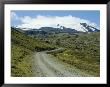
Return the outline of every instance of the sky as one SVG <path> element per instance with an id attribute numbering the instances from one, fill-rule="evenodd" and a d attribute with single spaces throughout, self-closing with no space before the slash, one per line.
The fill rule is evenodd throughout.
<path id="1" fill-rule="evenodd" d="M 87 10 L 89 11 L 85 10 L 87 11 L 83 10 L 35 10 L 37 11 L 33 10 L 12 10 L 11 13 L 11 26 L 14 26 L 22 28 L 39 28 L 43 26 L 47 26 L 49 25 L 55 27 L 58 23 L 67 27 L 71 27 L 76 24 L 80 22 L 79 21 L 87 23 L 95 27 L 99 28 L 100 26 L 99 27 L 100 23 L 100 11 L 96 10 L 91 10 L 93 11 Z M 75 26 L 78 27 L 78 25 Z M 75 28 L 74 26 L 73 28 Z"/>

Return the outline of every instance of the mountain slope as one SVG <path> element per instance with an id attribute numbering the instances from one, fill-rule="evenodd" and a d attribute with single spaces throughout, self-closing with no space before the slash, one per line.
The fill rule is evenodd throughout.
<path id="1" fill-rule="evenodd" d="M 82 28 L 87 32 L 98 32 L 101 31 L 96 28 L 85 23 L 80 23 L 81 26 L 82 24 Z"/>
<path id="2" fill-rule="evenodd" d="M 92 74 L 96 76 L 99 76 L 100 74 L 100 32 L 94 32 L 92 33 L 83 33 L 75 35 L 62 35 L 58 36 L 60 35 L 53 36 L 55 35 L 48 37 L 50 38 L 46 38 L 46 41 L 49 41 L 50 44 L 55 44 L 59 46 L 60 47 L 66 48 L 65 49 L 65 51 L 56 53 L 52 53 L 55 57 L 64 62 L 74 66 L 87 72 Z"/>
<path id="3" fill-rule="evenodd" d="M 83 33 L 71 34 L 66 34 L 62 33 L 49 35 L 47 38 L 36 38 L 26 34 L 24 30 L 14 29 L 16 28 L 11 28 L 11 57 L 12 55 L 11 64 L 11 76 L 31 76 L 35 76 L 33 69 L 34 64 L 33 66 L 35 59 L 34 61 L 33 55 L 35 55 L 34 53 L 43 51 L 48 50 L 52 50 L 58 48 L 62 48 L 65 50 L 61 52 L 51 52 L 50 54 L 54 56 L 54 57 L 51 58 L 55 58 L 59 61 L 64 62 L 64 63 L 70 65 L 72 68 L 73 66 L 75 67 L 82 70 L 83 71 L 94 76 L 99 76 L 100 74 L 100 32 Z M 36 32 L 36 29 L 35 30 Z"/>
<path id="4" fill-rule="evenodd" d="M 30 28 L 21 28 L 19 29 L 26 30 L 24 31 L 28 34 L 34 34 L 32 35 L 39 34 L 43 34 L 41 33 L 50 34 L 63 33 L 69 33 L 70 34 L 84 32 L 97 32 L 101 31 L 92 25 L 90 25 L 86 23 L 78 23 L 67 27 L 60 24 L 54 25 L 54 27 L 47 25 L 49 26 L 46 26 L 38 28 L 32 28 L 34 29 Z"/>
<path id="5" fill-rule="evenodd" d="M 72 28 L 68 28 L 64 26 L 61 26 L 59 23 L 56 28 L 54 27 L 48 27 L 50 26 L 46 27 L 42 27 L 38 29 L 28 29 L 24 30 L 26 29 L 22 30 L 25 34 L 33 36 L 42 36 L 40 37 L 45 36 L 56 34 L 64 33 L 71 34 L 81 33 L 85 32 L 83 33 L 87 32 L 85 33 L 92 32 L 99 32 L 101 31 L 93 26 L 91 26 L 86 23 L 81 23 L 79 24 L 78 25 L 79 29 L 75 28 L 74 29 Z M 74 24 L 73 26 L 75 26 Z M 19 30 L 21 30 L 20 28 Z"/>
<path id="6" fill-rule="evenodd" d="M 19 31 L 13 28 L 11 28 L 11 76 L 15 76 L 13 77 L 18 76 L 19 78 L 19 76 L 23 77 L 21 76 L 34 76 L 32 68 L 34 60 L 33 57 L 35 51 L 49 50 L 54 49 L 55 49 L 55 47 L 44 42 L 38 39 L 33 38 L 26 35 L 22 32 Z"/>

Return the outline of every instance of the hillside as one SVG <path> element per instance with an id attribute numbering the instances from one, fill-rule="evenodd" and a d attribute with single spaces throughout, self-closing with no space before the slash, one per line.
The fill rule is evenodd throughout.
<path id="1" fill-rule="evenodd" d="M 48 41 L 49 41 L 49 43 L 57 45 L 57 46 L 65 48 L 65 51 L 64 52 L 56 53 L 52 53 L 55 57 L 64 62 L 77 67 L 78 68 L 83 70 L 96 76 L 99 76 L 100 72 L 100 34 L 99 32 L 95 32 L 93 33 L 84 33 L 76 35 L 70 35 L 66 34 L 60 35 L 54 36 L 56 35 L 51 36 L 47 39 L 45 40 Z"/>
<path id="2" fill-rule="evenodd" d="M 33 32 L 31 36 L 29 33 L 29 35 L 27 34 L 23 31 L 18 31 L 17 29 L 11 28 L 11 43 L 12 41 L 11 47 L 12 45 L 11 52 L 12 50 L 11 68 L 12 76 L 35 76 L 34 73 L 33 68 L 34 60 L 33 56 L 35 52 L 39 52 L 56 49 L 59 48 L 63 48 L 64 50 L 65 51 L 57 52 L 51 52 L 48 54 L 55 57 L 52 57 L 58 59 L 56 60 L 62 62 L 71 66 L 71 67 L 75 67 L 79 69 L 83 70 L 83 71 L 95 76 L 100 76 L 100 32 L 96 32 L 86 33 L 88 32 L 83 33 L 79 33 L 71 34 L 64 32 L 62 33 L 50 34 L 49 33 L 47 37 L 37 37 L 33 36 Z M 42 33 L 40 34 L 43 36 L 44 36 Z"/>
<path id="3" fill-rule="evenodd" d="M 33 73 L 32 66 L 34 65 L 32 65 L 34 61 L 33 59 L 33 55 L 35 51 L 39 52 L 38 51 L 46 50 L 50 50 L 55 49 L 55 46 L 50 45 L 38 39 L 33 38 L 28 36 L 21 32 L 20 32 L 17 30 L 13 28 L 11 28 L 11 53 L 12 51 L 11 56 L 11 76 L 31 76 L 35 75 Z"/>

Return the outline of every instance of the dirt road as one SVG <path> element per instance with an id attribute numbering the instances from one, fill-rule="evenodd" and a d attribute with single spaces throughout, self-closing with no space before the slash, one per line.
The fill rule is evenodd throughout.
<path id="1" fill-rule="evenodd" d="M 34 63 L 35 62 L 34 66 L 35 76 L 40 77 L 89 77 L 92 75 L 89 75 L 84 72 L 83 72 L 80 70 L 74 67 L 60 61 L 56 58 L 53 56 L 49 54 L 46 53 L 48 52 L 37 52 L 34 57 L 35 59 Z"/>

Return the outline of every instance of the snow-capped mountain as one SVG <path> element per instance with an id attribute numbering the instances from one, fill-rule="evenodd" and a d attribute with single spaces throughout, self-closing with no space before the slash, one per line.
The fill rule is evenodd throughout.
<path id="1" fill-rule="evenodd" d="M 76 27 L 77 25 L 72 25 L 74 26 L 73 27 L 75 26 L 76 28 L 70 28 L 68 26 L 68 28 L 64 26 L 63 26 L 60 24 L 58 24 L 54 27 L 49 27 L 51 26 L 46 27 L 42 27 L 38 29 L 32 29 L 28 28 L 30 29 L 24 28 L 21 29 L 27 34 L 32 35 L 39 35 L 37 34 L 44 35 L 48 35 L 53 34 L 64 33 L 73 34 L 83 32 L 97 32 L 101 31 L 93 26 L 89 25 L 86 23 L 80 23 L 80 26 L 78 25 L 78 28 Z"/>
<path id="2" fill-rule="evenodd" d="M 96 32 L 100 31 L 100 30 L 96 28 L 85 23 L 80 23 L 82 29 L 86 32 Z"/>
<path id="3" fill-rule="evenodd" d="M 94 27 L 94 26 L 88 25 L 87 23 L 80 23 L 80 24 L 73 25 L 73 28 L 62 26 L 63 25 L 57 24 L 55 27 L 50 27 L 49 25 L 48 27 L 42 27 L 38 29 L 42 30 L 42 28 L 43 28 L 44 31 L 45 31 L 45 29 L 51 29 L 52 28 L 52 30 L 54 30 L 55 31 L 56 29 L 63 29 L 61 31 L 64 31 L 66 29 L 67 30 L 67 29 L 70 30 L 73 29 L 74 31 L 77 31 L 77 32 L 99 32 L 100 30 Z M 77 25 L 78 25 L 78 28 Z M 79 26 L 79 25 L 81 25 Z M 44 29 L 44 28 L 46 28 Z M 55 29 L 55 30 L 54 29 Z"/>
<path id="4" fill-rule="evenodd" d="M 71 15 L 61 16 L 51 16 L 37 15 L 36 17 L 32 17 L 28 16 L 22 17 L 20 21 L 22 22 L 16 25 L 18 29 L 19 28 L 23 28 L 23 30 L 38 29 L 42 28 L 43 27 L 49 27 L 63 29 L 63 27 L 67 28 L 74 29 L 81 32 L 92 32 L 90 31 L 94 32 L 96 30 L 97 32 L 98 27 L 97 29 L 98 25 L 96 23 L 90 20 L 83 19 L 79 17 L 75 17 Z"/>

